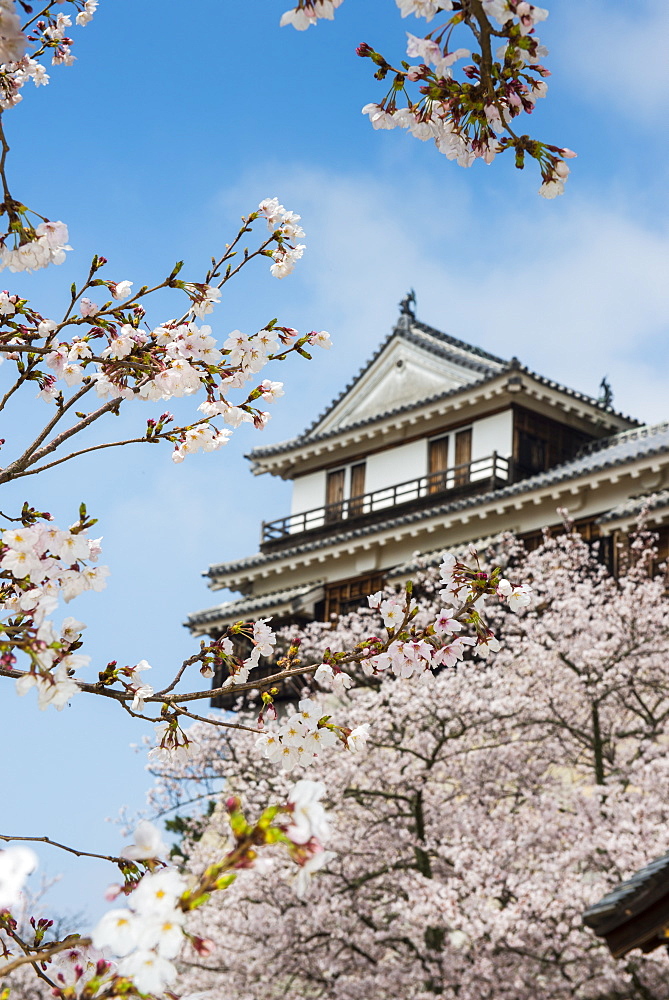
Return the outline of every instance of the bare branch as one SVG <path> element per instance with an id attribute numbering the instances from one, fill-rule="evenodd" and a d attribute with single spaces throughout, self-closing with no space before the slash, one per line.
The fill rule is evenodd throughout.
<path id="1" fill-rule="evenodd" d="M 158 440 L 164 435 L 156 435 L 151 440 L 145 436 L 143 437 L 94 445 L 80 450 L 36 468 L 30 468 L 19 474 L 14 478 L 19 478 L 37 474 L 41 472 L 59 465 L 84 454 L 108 448 L 117 447 L 129 444 L 140 443 L 147 443 L 153 440 Z"/>
<path id="2" fill-rule="evenodd" d="M 231 723 L 220 720 L 205 717 L 192 713 L 178 705 L 175 705 L 174 708 L 180 715 L 184 715 L 191 719 L 209 724 L 215 726 L 223 728 L 241 730 L 251 732 L 256 735 L 263 731 L 257 727 L 251 727 L 236 723 Z"/>
<path id="3" fill-rule="evenodd" d="M 127 864 L 126 860 L 119 857 L 105 855 L 78 850 L 55 841 L 45 836 L 17 836 L 0 834 L 0 840 L 7 842 L 17 841 L 28 842 L 38 842 L 47 844 L 61 849 L 78 857 L 91 857 L 109 861 L 118 864 Z"/>
<path id="4" fill-rule="evenodd" d="M 3 470 L 0 476 L 0 484 L 11 481 L 16 472 L 22 472 L 27 466 L 41 457 L 40 453 L 35 456 L 35 452 L 68 410 L 92 388 L 94 384 L 88 383 L 73 395 L 67 403 L 60 407 L 58 411 L 45 427 L 35 440 L 24 452 L 21 456 Z"/>

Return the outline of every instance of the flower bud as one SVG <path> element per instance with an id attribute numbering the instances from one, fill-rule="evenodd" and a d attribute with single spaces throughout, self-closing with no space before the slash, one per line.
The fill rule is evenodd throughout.
<path id="1" fill-rule="evenodd" d="M 109 902 L 113 902 L 118 896 L 122 892 L 122 887 L 119 883 L 114 883 L 109 885 L 104 894 L 104 898 Z"/>
<path id="2" fill-rule="evenodd" d="M 191 942 L 196 952 L 202 957 L 209 957 L 213 954 L 215 947 L 213 940 L 207 938 L 203 938 L 196 936 L 192 936 Z"/>

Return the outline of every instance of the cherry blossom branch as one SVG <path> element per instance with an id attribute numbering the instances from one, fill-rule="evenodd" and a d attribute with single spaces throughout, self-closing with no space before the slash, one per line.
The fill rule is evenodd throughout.
<path id="1" fill-rule="evenodd" d="M 255 727 L 246 726 L 239 723 L 231 723 L 209 717 L 200 716 L 185 709 L 178 704 L 174 704 L 174 709 L 179 715 L 183 715 L 193 720 L 205 723 L 216 727 L 246 731 L 258 734 L 259 730 L 257 726 Z"/>
<path id="2" fill-rule="evenodd" d="M 161 440 L 171 441 L 188 430 L 208 424 L 208 418 L 204 417 L 188 425 L 173 427 L 168 430 L 125 440 L 101 443 L 76 451 L 51 462 L 33 469 L 31 466 L 37 461 L 56 450 L 68 439 L 73 436 L 108 412 L 112 411 L 121 405 L 122 400 L 117 398 L 109 401 L 75 425 L 55 438 L 46 446 L 34 454 L 24 471 L 11 472 L 13 465 L 8 467 L 6 471 L 15 479 L 37 474 L 85 454 L 103 449 L 138 443 L 156 443 Z M 295 348 L 291 347 L 281 355 L 272 358 L 269 360 L 283 360 Z M 141 368 L 146 367 L 136 362 L 135 367 Z M 243 405 L 249 405 L 250 397 Z M 4 481 L 0 476 L 0 483 Z"/>
<path id="3" fill-rule="evenodd" d="M 34 469 L 29 468 L 23 472 L 17 474 L 12 478 L 20 478 L 37 474 L 64 463 L 82 455 L 109 448 L 124 446 L 128 444 L 145 443 L 158 440 L 167 437 L 167 433 L 163 435 L 157 435 L 152 438 L 147 438 L 146 436 L 119 441 L 109 442 L 91 446 L 77 451 Z"/>
<path id="4" fill-rule="evenodd" d="M 201 691 L 188 694 L 184 696 L 176 694 L 160 695 L 152 695 L 143 699 L 145 704 L 164 704 L 175 710 L 200 721 L 205 721 L 223 728 L 234 729 L 242 729 L 257 733 L 257 729 L 234 723 L 197 716 L 190 713 L 179 705 L 181 700 L 189 701 L 206 699 L 214 697 L 219 693 L 218 689 L 206 689 Z M 135 695 L 131 692 L 108 688 L 101 685 L 88 683 L 77 679 L 76 683 L 82 693 L 95 695 L 119 702 L 126 711 L 135 718 L 158 724 L 162 718 L 148 716 L 132 710 L 127 703 L 133 701 Z M 15 680 L 25 676 L 29 676 L 29 672 L 0 666 L 0 675 Z M 221 687 L 220 693 L 236 692 L 256 688 L 260 685 L 265 686 L 266 680 L 254 684 L 242 685 L 234 689 Z M 302 669 L 298 673 L 314 672 L 319 664 L 313 664 Z M 268 682 L 275 679 L 269 677 Z"/>
<path id="5" fill-rule="evenodd" d="M 282 679 L 314 672 L 320 664 L 314 663 L 308 666 L 278 673 L 270 677 L 247 684 L 210 689 L 184 694 L 153 694 L 142 700 L 147 704 L 165 704 L 178 709 L 180 701 L 190 701 L 214 698 L 222 694 L 237 693 L 271 685 Z M 131 692 L 108 688 L 98 683 L 94 684 L 75 679 L 81 692 L 98 696 L 125 703 L 133 701 L 135 695 Z M 0 675 L 15 680 L 29 675 L 29 671 L 24 671 L 0 666 Z M 133 712 L 136 717 L 152 722 L 157 722 L 161 719 L 156 719 Z M 225 723 L 226 728 L 240 728 L 236 724 Z"/>
<path id="6" fill-rule="evenodd" d="M 24 372 L 20 373 L 18 378 L 13 384 L 5 393 L 0 401 L 0 412 L 4 409 L 7 403 L 11 398 L 21 387 L 28 379 L 29 374 L 33 369 L 35 365 L 28 364 L 25 369 Z M 1 346 L 0 351 L 2 351 Z"/>
<path id="7" fill-rule="evenodd" d="M 259 256 L 266 256 L 265 250 L 274 240 L 273 236 L 267 239 L 258 250 L 251 253 L 244 253 L 243 258 L 237 266 L 233 269 L 228 268 L 224 276 L 215 287 L 220 288 L 239 273 L 243 267 L 253 259 Z"/>
<path id="8" fill-rule="evenodd" d="M 4 513 L 4 512 L 0 511 L 0 516 L 9 521 L 15 523 L 22 523 L 22 517 L 13 517 Z"/>
<path id="9" fill-rule="evenodd" d="M 34 955 L 27 944 L 12 927 L 5 926 L 3 929 L 8 936 L 17 943 L 26 956 L 30 958 Z M 52 981 L 40 967 L 37 961 L 32 961 L 33 969 L 37 976 L 54 989 L 57 985 Z"/>
<path id="10" fill-rule="evenodd" d="M 489 20 L 484 11 L 480 0 L 470 0 L 471 11 L 479 27 L 478 33 L 474 28 L 469 20 L 468 23 L 478 40 L 481 51 L 481 82 L 485 87 L 491 99 L 494 99 L 494 86 L 492 77 L 493 59 L 491 47 L 491 38 L 493 30 Z"/>
<path id="11" fill-rule="evenodd" d="M 160 698 L 170 693 L 177 685 L 188 667 L 200 661 L 201 654 L 194 654 L 186 660 L 184 660 L 173 680 L 166 688 L 162 689 L 155 694 Z"/>
<path id="12" fill-rule="evenodd" d="M 85 454 L 104 449 L 123 446 L 128 444 L 147 443 L 153 443 L 162 440 L 169 440 L 186 429 L 185 427 L 177 427 L 164 432 L 156 433 L 150 437 L 146 435 L 141 437 L 92 445 L 34 469 L 29 467 L 24 471 L 16 474 L 11 478 L 15 479 L 37 474 Z M 105 412 L 102 407 L 97 413 L 95 419 L 112 409 L 111 405 Z M 206 423 L 206 417 L 189 426 L 200 426 Z M 50 450 L 56 450 L 65 439 L 64 438 Z M 45 453 L 43 449 L 34 460 L 38 460 Z M 120 402 L 116 400 L 110 402 Z"/>
<path id="13" fill-rule="evenodd" d="M 6 175 L 6 159 L 9 152 L 10 148 L 5 135 L 2 113 L 0 111 L 0 144 L 1 148 L 0 159 L 0 178 L 2 182 L 3 194 L 4 201 L 0 210 L 0 214 L 6 212 L 11 222 L 17 222 L 20 226 L 20 219 L 14 208 L 14 200 L 9 189 L 8 181 Z"/>
<path id="14" fill-rule="evenodd" d="M 0 840 L 7 842 L 17 841 L 22 842 L 35 842 L 44 843 L 58 848 L 79 857 L 90 857 L 109 861 L 114 863 L 127 865 L 127 860 L 119 857 L 111 856 L 83 851 L 59 843 L 46 836 L 13 836 L 0 834 Z"/>
<path id="15" fill-rule="evenodd" d="M 35 443 L 27 450 L 29 461 L 23 461 L 25 455 L 18 461 L 24 463 L 17 468 L 21 472 L 32 465 L 53 452 L 62 444 L 71 437 L 85 429 L 105 414 L 118 408 L 120 404 L 120 399 L 111 399 L 104 403 L 96 410 L 86 416 L 51 440 L 48 444 L 36 451 L 33 450 Z M 58 416 L 58 421 L 67 409 L 94 387 L 90 384 L 84 386 L 62 409 Z M 4 472 L 12 470 L 15 463 Z M 6 481 L 0 475 L 0 483 Z M 57 420 L 55 419 L 51 423 L 54 427 Z"/>
<path id="16" fill-rule="evenodd" d="M 69 409 L 83 397 L 93 387 L 89 384 L 84 386 L 79 390 L 63 405 L 31 444 L 25 450 L 22 455 L 3 470 L 0 474 L 0 484 L 10 481 L 16 472 L 20 472 L 35 461 L 39 460 L 40 454 L 35 457 L 34 453 Z M 111 408 L 108 403 L 104 406 Z M 114 400 L 109 402 L 118 402 Z"/>
<path id="17" fill-rule="evenodd" d="M 93 386 L 89 381 L 65 404 L 61 404 L 56 414 L 33 443 L 26 450 L 21 457 L 7 467 L 0 478 L 0 483 L 28 474 L 32 474 L 100 447 L 109 447 L 127 443 L 152 442 L 162 439 L 174 441 L 196 428 L 209 423 L 209 417 L 204 417 L 188 425 L 171 429 L 162 433 L 158 432 L 122 442 L 110 442 L 77 451 L 57 462 L 50 463 L 30 472 L 25 471 L 42 458 L 56 450 L 65 441 L 87 427 L 106 413 L 116 409 L 122 404 L 122 398 L 115 397 L 58 435 L 42 448 L 35 450 L 39 444 L 47 438 L 50 432 L 68 409 L 87 391 Z M 283 351 L 269 355 L 267 360 L 283 360 L 292 352 L 306 354 L 302 346 L 302 340 Z M 248 408 L 260 394 L 260 390 L 254 390 L 239 407 Z M 130 367 L 147 370 L 147 366 L 130 357 L 127 362 Z M 31 352 L 38 351 L 51 353 L 47 347 L 41 349 L 26 347 L 22 349 Z M 4 349 L 11 353 L 13 345 L 7 345 Z M 144 383 L 140 381 L 134 391 L 138 391 Z M 104 358 L 97 358 L 98 361 L 109 362 Z"/>
<path id="18" fill-rule="evenodd" d="M 155 693 L 149 690 L 141 699 L 142 704 L 160 704 L 187 713 L 182 707 L 183 703 L 212 698 L 222 695 L 232 695 L 252 690 L 269 689 L 284 680 L 315 673 L 322 666 L 322 662 L 313 662 L 307 665 L 291 666 L 265 677 L 242 683 L 222 685 L 218 688 L 182 693 L 174 693 L 173 689 L 183 675 L 186 668 L 202 658 L 203 650 L 183 663 L 173 682 L 161 692 Z M 386 641 L 375 640 L 373 651 L 368 648 L 337 654 L 334 661 L 338 667 L 351 663 L 360 663 L 374 655 L 385 653 L 404 631 L 415 612 L 408 594 L 403 615 L 396 628 L 389 628 Z M 135 692 L 130 685 L 123 691 L 109 686 L 101 681 L 93 684 L 75 678 L 74 682 L 80 691 L 108 698 L 120 702 L 129 714 L 154 722 L 161 721 L 134 711 L 127 703 L 134 702 L 136 698 Z M 471 613 L 472 600 L 471 596 L 452 613 L 453 620 L 464 618 Z M 16 679 L 31 676 L 30 672 L 0 666 L 0 675 Z M 226 728 L 240 728 L 239 724 L 227 723 L 216 723 Z M 421 639 L 428 634 L 428 630 L 422 629 L 417 633 Z"/>
<path id="19" fill-rule="evenodd" d="M 216 698 L 222 695 L 232 695 L 255 689 L 272 687 L 281 681 L 315 672 L 321 664 L 315 662 L 306 666 L 292 667 L 275 673 L 267 677 L 246 683 L 223 686 L 199 693 L 195 692 L 187 694 L 174 696 L 174 700 L 181 702 L 194 700 L 206 697 Z M 385 652 L 392 644 L 396 638 L 406 627 L 412 614 L 407 609 L 399 626 L 389 634 L 387 639 L 382 643 L 378 643 L 378 652 Z M 337 657 L 337 665 L 343 665 L 351 663 L 360 663 L 376 654 L 367 651 L 351 652 Z M 451 617 L 458 622 L 471 611 L 472 601 L 468 600 L 454 610 Z"/>
<path id="20" fill-rule="evenodd" d="M 53 348 L 28 345 L 19 345 L 7 343 L 8 344 L 0 344 L 0 353 L 5 353 L 9 354 L 18 353 L 25 353 L 39 355 L 47 355 L 52 353 Z M 110 359 L 94 355 L 90 355 L 88 360 L 106 364 Z M 129 365 L 134 365 L 139 368 L 144 368 L 148 367 L 130 358 L 125 362 Z"/>
<path id="21" fill-rule="evenodd" d="M 57 954 L 73 947 L 82 948 L 92 945 L 92 939 L 88 937 L 81 938 L 75 935 L 70 938 L 37 952 L 33 952 L 16 958 L 0 965 L 0 978 L 6 977 L 10 973 L 16 969 L 26 964 L 30 964 L 34 965 L 39 962 L 46 961 Z"/>
<path id="22" fill-rule="evenodd" d="M 49 2 L 44 6 L 40 12 L 36 14 L 23 24 L 22 29 L 24 32 L 34 23 L 47 15 L 52 7 L 56 5 L 60 0 L 49 0 Z"/>
<path id="23" fill-rule="evenodd" d="M 397 0 L 404 17 L 410 12 L 429 21 L 437 14 L 446 15 L 447 21 L 421 38 L 408 32 L 407 56 L 419 60 L 416 66 L 403 61 L 398 68 L 365 42 L 356 49 L 359 56 L 370 59 L 375 67 L 374 78 L 380 82 L 391 76 L 390 88 L 382 100 L 363 107 L 375 129 L 405 128 L 421 140 L 433 139 L 439 151 L 465 168 L 480 158 L 490 164 L 497 155 L 513 149 L 516 168 L 523 169 L 527 155 L 537 161 L 543 181 L 538 193 L 549 199 L 563 193 L 569 170 L 565 160 L 576 155 L 571 150 L 517 134 L 509 123 L 523 113 L 530 115 L 538 99 L 546 96 L 548 71 L 540 62 L 547 53 L 536 35 L 536 26 L 548 16 L 548 10 L 520 0 L 451 0 L 442 4 Z M 304 30 L 321 18 L 331 19 L 341 0 L 325 3 L 320 0 L 298 0 L 297 6 L 285 12 L 280 22 Z M 471 53 L 468 48 L 450 49 L 453 32 L 461 26 L 470 31 L 475 44 Z M 456 63 L 470 56 L 473 61 L 460 69 L 464 80 L 455 77 Z M 492 38 L 503 41 L 500 51 L 493 55 Z M 410 84 L 418 85 L 418 97 L 414 101 L 408 89 Z M 406 107 L 398 107 L 397 101 L 400 96 L 406 97 Z"/>

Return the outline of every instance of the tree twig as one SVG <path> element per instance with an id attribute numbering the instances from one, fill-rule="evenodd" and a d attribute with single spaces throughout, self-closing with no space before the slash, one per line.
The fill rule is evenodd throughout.
<path id="1" fill-rule="evenodd" d="M 0 834 L 0 840 L 7 842 L 17 841 L 26 842 L 36 842 L 43 843 L 60 849 L 79 857 L 87 857 L 96 858 L 109 861 L 118 864 L 127 864 L 126 860 L 119 857 L 104 855 L 85 851 L 81 851 L 55 841 L 46 836 L 17 836 Z"/>
<path id="2" fill-rule="evenodd" d="M 78 948 L 89 947 L 92 943 L 92 938 L 85 938 L 73 937 L 72 939 L 64 941 L 40 951 L 20 956 L 11 961 L 0 966 L 0 978 L 5 977 L 11 972 L 25 964 L 33 964 L 47 960 L 56 954 L 74 947 Z"/>

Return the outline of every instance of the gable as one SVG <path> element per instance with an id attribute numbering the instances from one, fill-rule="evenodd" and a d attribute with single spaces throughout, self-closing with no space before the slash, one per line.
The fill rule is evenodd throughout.
<path id="1" fill-rule="evenodd" d="M 457 355 L 437 354 L 403 337 L 394 335 L 343 397 L 309 432 L 310 436 L 342 429 L 358 421 L 381 415 L 397 407 L 416 404 L 434 395 L 460 388 L 479 380 L 483 373 L 470 365 L 459 363 Z"/>
<path id="2" fill-rule="evenodd" d="M 477 413 L 490 408 L 492 395 L 518 405 L 522 396 L 529 408 L 595 437 L 633 427 L 640 422 L 614 411 L 611 406 L 530 371 L 515 358 L 505 360 L 417 320 L 414 315 L 403 311 L 394 329 L 359 373 L 300 436 L 277 444 L 254 448 L 248 456 L 255 476 L 266 472 L 289 479 L 323 467 L 337 457 L 344 460 L 358 454 L 362 433 L 367 441 L 380 433 L 386 443 L 402 440 L 420 412 L 422 419 L 438 419 L 437 430 L 442 426 L 444 413 L 462 410 L 463 405 L 476 408 Z"/>

